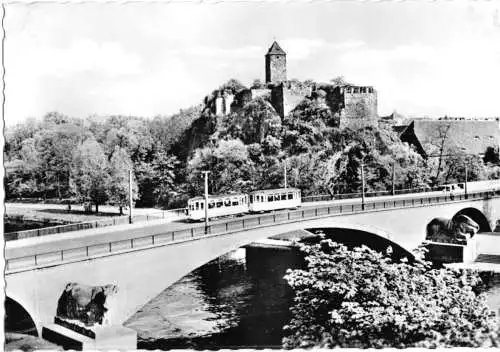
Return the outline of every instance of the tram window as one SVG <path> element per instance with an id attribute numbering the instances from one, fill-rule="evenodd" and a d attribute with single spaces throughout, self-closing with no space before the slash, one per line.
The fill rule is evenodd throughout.
<path id="1" fill-rule="evenodd" d="M 228 197 L 226 200 L 225 198 L 224 205 L 225 206 L 231 206 L 231 201 Z"/>
<path id="2" fill-rule="evenodd" d="M 288 193 L 287 196 L 288 200 L 294 199 L 293 198 L 293 193 Z"/>
<path id="3" fill-rule="evenodd" d="M 200 209 L 203 210 L 204 208 L 204 204 L 202 201 L 200 204 Z"/>
<path id="4" fill-rule="evenodd" d="M 274 199 L 275 201 L 279 201 L 280 199 L 280 195 L 278 194 L 274 194 Z"/>
<path id="5" fill-rule="evenodd" d="M 249 200 L 250 198 L 250 203 L 253 203 L 253 195 L 250 195 Z"/>
<path id="6" fill-rule="evenodd" d="M 199 202 L 196 202 L 195 205 L 196 210 L 199 210 Z"/>
<path id="7" fill-rule="evenodd" d="M 215 207 L 215 203 L 212 201 L 211 201 L 208 206 L 210 210 L 211 209 Z"/>
<path id="8" fill-rule="evenodd" d="M 272 194 L 271 194 L 269 195 L 268 196 L 268 201 L 271 202 L 275 199 L 274 198 Z"/>
<path id="9" fill-rule="evenodd" d="M 281 196 L 281 200 L 286 200 L 286 193 L 282 193 Z"/>
<path id="10" fill-rule="evenodd" d="M 222 200 L 218 200 L 216 203 L 216 207 L 219 208 L 223 206 L 223 204 Z"/>
<path id="11" fill-rule="evenodd" d="M 232 205 L 234 206 L 238 206 L 239 204 L 237 199 L 236 198 L 232 200 Z"/>

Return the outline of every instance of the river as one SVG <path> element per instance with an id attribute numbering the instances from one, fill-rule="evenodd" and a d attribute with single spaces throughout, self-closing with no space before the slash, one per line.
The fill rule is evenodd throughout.
<path id="1" fill-rule="evenodd" d="M 129 319 L 125 325 L 137 331 L 139 336 L 138 349 L 175 349 L 180 348 L 203 349 L 228 348 L 280 348 L 283 335 L 282 328 L 290 319 L 289 308 L 292 302 L 292 293 L 283 278 L 287 267 L 298 267 L 297 255 L 274 255 L 257 268 L 248 267 L 245 258 L 245 249 L 239 249 L 197 269 L 164 291 Z M 488 290 L 488 303 L 497 313 L 500 308 L 500 274 L 489 277 Z"/>

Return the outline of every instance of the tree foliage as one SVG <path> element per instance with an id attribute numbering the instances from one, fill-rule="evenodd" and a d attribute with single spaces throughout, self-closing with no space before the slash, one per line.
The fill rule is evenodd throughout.
<path id="1" fill-rule="evenodd" d="M 337 347 L 374 348 L 394 347 L 398 348 L 415 347 L 473 347 L 490 346 L 498 323 L 495 314 L 488 309 L 484 297 L 475 293 L 473 289 L 479 282 L 478 274 L 468 271 L 453 271 L 449 269 L 431 269 L 427 263 L 410 264 L 405 260 L 394 262 L 389 258 L 366 247 L 349 250 L 343 245 L 324 239 L 320 244 L 301 247 L 306 255 L 307 270 L 289 270 L 285 278 L 295 293 L 291 322 L 284 328 L 288 335 L 282 340 L 285 348 L 308 348 L 312 347 L 329 348 Z"/>
<path id="2" fill-rule="evenodd" d="M 108 197 L 107 187 L 109 183 L 108 161 L 100 144 L 93 139 L 88 139 L 76 149 L 73 160 L 72 167 L 72 175 L 71 182 L 73 190 L 77 197 L 83 200 L 88 200 L 93 202 L 96 206 L 96 212 L 98 212 L 98 206 L 104 203 Z"/>

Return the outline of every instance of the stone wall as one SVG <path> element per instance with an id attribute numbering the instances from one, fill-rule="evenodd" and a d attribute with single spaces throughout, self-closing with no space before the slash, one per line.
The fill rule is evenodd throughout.
<path id="1" fill-rule="evenodd" d="M 327 92 L 326 101 L 333 113 L 339 114 L 340 120 L 340 127 L 343 128 L 349 127 L 355 129 L 361 128 L 367 126 L 378 126 L 377 101 L 377 92 L 371 87 L 348 86 L 346 87 L 335 87 Z"/>
<path id="2" fill-rule="evenodd" d="M 271 102 L 273 106 L 279 115 L 283 118 L 289 114 L 303 99 L 311 95 L 311 87 L 296 85 L 289 82 L 285 82 L 280 84 L 273 87 L 271 93 Z"/>

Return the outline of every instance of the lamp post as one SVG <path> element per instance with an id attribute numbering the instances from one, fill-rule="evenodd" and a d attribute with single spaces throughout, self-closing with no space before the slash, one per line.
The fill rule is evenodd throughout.
<path id="1" fill-rule="evenodd" d="M 132 189 L 132 169 L 129 169 L 129 223 L 132 224 L 132 208 L 133 204 Z"/>
<path id="2" fill-rule="evenodd" d="M 392 167 L 392 194 L 394 197 L 395 193 L 395 162 L 393 162 Z"/>
<path id="3" fill-rule="evenodd" d="M 361 166 L 361 170 L 362 188 L 362 210 L 365 210 L 365 185 L 364 168 L 364 161 L 362 161 Z"/>
<path id="4" fill-rule="evenodd" d="M 465 195 L 465 199 L 468 199 L 467 181 L 468 177 L 468 162 L 466 162 L 465 165 L 465 180 L 464 189 Z"/>
<path id="5" fill-rule="evenodd" d="M 287 188 L 287 174 L 286 159 L 284 162 L 284 187 L 286 191 Z"/>
<path id="6" fill-rule="evenodd" d="M 205 233 L 207 233 L 209 220 L 208 215 L 208 174 L 211 172 L 207 171 L 202 171 L 202 172 L 204 175 L 204 195 L 205 201 L 204 199 L 205 206 L 204 204 L 205 212 Z"/>

